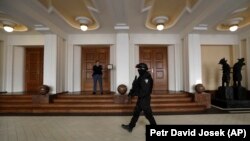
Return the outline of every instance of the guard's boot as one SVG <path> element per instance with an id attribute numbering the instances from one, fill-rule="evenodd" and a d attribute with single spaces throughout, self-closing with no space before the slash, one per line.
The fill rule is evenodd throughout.
<path id="1" fill-rule="evenodd" d="M 128 131 L 128 132 L 132 132 L 133 128 L 132 128 L 128 125 L 126 125 L 122 124 L 122 128 Z"/>

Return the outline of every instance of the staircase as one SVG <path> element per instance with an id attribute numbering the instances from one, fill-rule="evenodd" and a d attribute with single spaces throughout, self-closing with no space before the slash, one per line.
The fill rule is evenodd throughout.
<path id="1" fill-rule="evenodd" d="M 0 95 L 0 113 L 32 113 L 33 104 L 32 101 L 32 95 Z"/>
<path id="2" fill-rule="evenodd" d="M 72 114 L 95 115 L 121 115 L 132 114 L 137 98 L 135 97 L 132 98 L 130 103 L 124 104 L 114 103 L 114 95 L 78 95 L 62 94 L 53 99 L 53 103 L 33 104 L 32 101 L 32 95 L 0 95 L 0 113 L 4 114 L 5 113 L 23 113 L 54 114 Z M 207 109 L 205 106 L 195 102 L 194 103 L 190 95 L 183 93 L 175 94 L 152 94 L 151 104 L 152 108 L 154 114 L 181 113 L 186 113 L 203 112 Z"/>

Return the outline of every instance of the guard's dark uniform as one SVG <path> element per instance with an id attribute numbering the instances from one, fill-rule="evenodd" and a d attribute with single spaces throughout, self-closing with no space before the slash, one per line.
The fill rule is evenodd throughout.
<path id="1" fill-rule="evenodd" d="M 150 73 L 147 71 L 148 69 L 146 64 L 142 63 L 141 63 L 136 66 L 138 69 L 139 74 L 140 74 L 138 79 L 135 79 L 133 83 L 133 92 L 131 92 L 128 94 L 134 96 L 132 95 L 138 96 L 137 102 L 135 107 L 134 110 L 133 116 L 129 124 L 130 125 L 122 125 L 122 127 L 130 132 L 132 131 L 132 130 L 135 126 L 138 119 L 140 115 L 141 111 L 143 111 L 146 118 L 147 118 L 151 125 L 156 125 L 156 122 L 153 116 L 152 111 L 150 104 L 151 100 L 151 96 L 153 85 L 153 80 Z"/>

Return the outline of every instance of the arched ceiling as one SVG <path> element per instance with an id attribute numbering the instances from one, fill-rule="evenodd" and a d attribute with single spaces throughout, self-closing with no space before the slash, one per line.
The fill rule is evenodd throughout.
<path id="1" fill-rule="evenodd" d="M 232 34 L 228 29 L 231 24 L 238 20 L 239 30 L 233 33 L 240 33 L 250 28 L 250 0 L 168 0 L 21 0 L 0 0 L 0 27 L 1 29 L 6 22 L 14 23 L 15 29 L 14 31 L 24 31 L 21 33 L 54 33 L 62 35 L 73 34 L 112 33 L 119 32 L 165 34 L 163 33 L 176 34 L 196 33 L 207 34 Z M 156 25 L 159 17 L 165 17 L 164 27 L 164 31 L 156 31 Z M 80 31 L 80 24 L 86 24 L 86 20 L 89 28 L 87 32 Z M 0 33 L 4 33 L 2 29 Z"/>

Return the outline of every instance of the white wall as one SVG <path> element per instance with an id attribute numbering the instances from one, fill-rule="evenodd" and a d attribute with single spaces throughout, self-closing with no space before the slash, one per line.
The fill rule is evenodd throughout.
<path id="1" fill-rule="evenodd" d="M 44 53 L 44 68 L 43 83 L 46 85 L 50 86 L 50 93 L 56 93 L 57 89 L 56 86 L 57 78 L 56 80 L 57 74 L 56 76 L 57 60 L 57 37 L 58 36 L 50 34 L 52 35 L 47 34 L 49 35 L 45 35 Z"/>
<path id="2" fill-rule="evenodd" d="M 7 63 L 6 58 L 7 60 L 7 36 L 2 34 L 0 34 L 0 59 L 1 59 L 0 62 L 1 62 L 0 69 L 1 69 L 0 74 L 0 92 L 6 92 L 6 80 L 7 72 L 6 74 Z"/>
<path id="3" fill-rule="evenodd" d="M 75 45 L 73 48 L 73 74 L 72 72 L 73 80 L 73 88 L 74 89 L 70 90 L 76 92 L 81 91 L 81 54 L 82 56 L 81 51 L 82 53 L 81 48 L 82 50 L 81 46 Z M 115 53 L 116 49 L 115 46 L 111 46 L 110 49 L 110 64 L 113 64 L 114 69 L 110 70 L 110 77 L 111 85 L 110 87 L 111 91 L 115 91 L 116 89 L 116 68 L 115 64 L 116 64 L 115 58 L 116 58 L 114 54 L 117 54 Z"/>
<path id="4" fill-rule="evenodd" d="M 164 45 L 173 45 L 170 47 L 174 48 L 170 51 L 171 56 L 170 60 L 174 60 L 174 63 L 169 63 L 169 68 L 172 68 L 171 74 L 175 69 L 175 75 L 169 78 L 168 82 L 174 82 L 176 83 L 171 83 L 169 89 L 172 90 L 183 90 L 182 72 L 181 68 L 182 58 L 181 49 L 179 36 L 175 34 L 161 35 L 163 34 L 129 34 L 127 39 L 122 37 L 117 40 L 116 34 L 105 34 L 95 35 L 90 34 L 86 35 L 69 35 L 68 41 L 67 52 L 68 61 L 67 73 L 68 73 L 67 77 L 68 81 L 67 85 L 70 92 L 77 91 L 81 90 L 80 82 L 81 83 L 80 79 L 81 75 L 80 70 L 80 63 L 81 53 L 77 45 L 111 45 L 110 52 L 110 63 L 114 64 L 114 68 L 111 72 L 111 91 L 116 91 L 117 86 L 121 83 L 125 83 L 130 87 L 135 75 L 137 75 L 137 70 L 136 72 L 135 66 L 139 61 L 139 46 L 137 45 L 143 44 L 143 45 L 147 44 Z M 121 48 L 117 49 L 117 42 Z M 119 33 L 119 36 L 126 36 Z M 120 68 L 119 64 L 123 64 Z"/>
<path id="5" fill-rule="evenodd" d="M 175 34 L 130 34 L 130 41 L 134 44 L 155 44 L 157 45 L 161 44 L 159 45 L 170 44 L 176 44 L 180 42 L 180 38 L 179 35 Z"/>
<path id="6" fill-rule="evenodd" d="M 68 38 L 66 53 L 67 59 L 67 79 L 66 77 L 67 83 L 67 88 L 69 92 L 81 91 L 81 64 L 81 52 L 79 46 L 84 45 L 109 45 L 111 46 L 110 51 L 110 63 L 114 64 L 114 68 L 111 72 L 111 91 L 115 91 L 116 90 L 116 86 L 114 86 L 114 85 L 116 81 L 116 75 L 115 77 L 116 69 L 115 62 L 116 57 L 115 46 L 112 46 L 116 43 L 116 38 L 115 34 L 84 34 L 80 35 L 69 35 Z"/>
<path id="7" fill-rule="evenodd" d="M 21 63 L 24 52 L 21 48 L 16 48 L 13 46 L 34 46 L 38 45 L 39 46 L 44 45 L 44 76 L 43 81 L 45 85 L 49 85 L 51 88 L 51 93 L 58 93 L 66 91 L 65 82 L 65 66 L 67 62 L 65 57 L 65 53 L 66 45 L 65 40 L 53 34 L 49 34 L 45 35 L 9 35 L 7 39 L 7 56 L 6 61 L 7 59 L 6 65 L 6 88 L 7 92 L 12 92 L 23 91 L 24 87 L 23 84 L 23 80 L 24 74 L 20 71 L 16 71 L 23 68 L 21 68 Z"/>
<path id="8" fill-rule="evenodd" d="M 168 77 L 169 87 L 168 85 L 169 90 L 178 91 L 183 90 L 183 86 L 182 75 L 183 77 L 181 64 L 182 64 L 182 53 L 181 45 L 180 47 L 181 41 L 179 35 L 175 34 L 130 34 L 130 62 L 130 72 L 131 72 L 129 76 L 130 78 L 130 87 L 135 75 L 137 75 L 137 73 L 135 67 L 136 64 L 139 63 L 139 45 L 166 45 L 167 48 L 168 46 L 168 61 L 169 61 L 168 65 L 169 71 Z"/>
<path id="9" fill-rule="evenodd" d="M 246 73 L 247 81 L 248 82 L 246 87 L 247 87 L 248 90 L 250 90 L 250 30 L 248 30 L 243 33 L 239 35 L 239 40 L 242 41 L 240 40 L 245 40 L 246 55 L 245 53 L 246 57 L 245 59 L 246 65 L 245 67 L 247 74 Z"/>
<path id="10" fill-rule="evenodd" d="M 236 35 L 222 35 L 206 34 L 200 34 L 200 43 L 203 45 L 238 45 L 239 43 L 238 36 Z"/>
<path id="11" fill-rule="evenodd" d="M 113 69 L 110 70 L 110 77 L 111 75 L 110 82 L 111 80 L 110 89 L 111 91 L 115 91 L 117 90 L 116 85 L 117 84 L 116 77 L 116 66 L 114 64 L 117 64 L 116 63 L 116 59 L 115 52 L 116 54 L 116 49 L 115 45 L 112 45 L 110 48 L 110 64 L 113 64 L 113 65 Z"/>
<path id="12" fill-rule="evenodd" d="M 0 92 L 4 92 L 5 91 L 4 88 L 3 83 L 4 85 L 4 48 L 3 41 L 0 40 Z"/>
<path id="13" fill-rule="evenodd" d="M 183 44 L 184 50 L 184 60 L 185 62 L 183 63 L 184 69 L 184 80 L 185 86 L 184 90 L 190 92 L 194 92 L 193 87 L 196 84 L 200 82 L 200 84 L 202 79 L 201 70 L 201 48 L 200 50 L 201 45 L 231 45 L 235 47 L 236 48 L 239 43 L 238 36 L 236 35 L 225 35 L 199 34 L 189 34 L 184 40 L 184 46 Z"/>
<path id="14" fill-rule="evenodd" d="M 56 83 L 57 85 L 56 90 L 57 88 L 56 92 L 59 93 L 64 92 L 66 91 L 65 86 L 65 76 L 66 78 L 65 71 L 65 66 L 67 65 L 66 60 L 65 54 L 66 46 L 65 40 L 59 37 L 57 37 L 57 66 L 56 73 L 57 71 L 56 75 L 57 74 L 56 80 L 57 79 Z"/>
<path id="15" fill-rule="evenodd" d="M 74 46 L 73 52 L 74 50 L 73 64 L 74 68 L 73 73 L 74 71 L 73 76 L 73 91 L 81 91 L 81 47 L 79 46 Z"/>
<path id="16" fill-rule="evenodd" d="M 129 35 L 126 33 L 118 33 L 116 37 L 116 87 L 117 87 L 121 84 L 123 84 L 127 86 L 129 85 L 129 71 L 130 73 L 129 66 Z"/>
<path id="17" fill-rule="evenodd" d="M 9 35 L 8 38 L 8 45 L 20 46 L 39 45 L 43 45 L 44 43 L 44 36 L 42 35 Z"/>
<path id="18" fill-rule="evenodd" d="M 14 57 L 13 62 L 14 60 L 13 65 L 13 92 L 23 92 L 24 90 L 25 85 L 24 80 L 25 82 L 24 78 L 25 74 L 24 70 L 25 66 L 24 64 L 25 54 L 25 48 L 23 47 L 16 47 L 18 46 L 14 47 Z"/>
<path id="19" fill-rule="evenodd" d="M 8 40 L 4 40 L 5 56 L 6 61 L 4 63 L 6 67 L 5 71 L 6 81 L 3 85 L 8 92 L 12 92 L 14 90 L 20 90 L 20 88 L 14 80 L 17 79 L 14 72 L 15 64 L 14 53 L 15 51 L 14 46 L 43 45 L 45 45 L 44 55 L 44 84 L 55 86 L 52 91 L 53 93 L 67 91 L 72 92 L 81 90 L 81 74 L 80 70 L 81 52 L 77 46 L 86 45 L 110 45 L 110 63 L 114 64 L 114 68 L 111 72 L 111 91 L 115 91 L 118 84 L 124 82 L 130 86 L 137 72 L 134 67 L 139 61 L 139 45 L 145 45 L 149 44 L 154 45 L 165 45 L 169 47 L 168 60 L 173 63 L 169 63 L 169 72 L 170 76 L 168 81 L 174 83 L 169 83 L 169 89 L 177 91 L 187 89 L 183 86 L 188 86 L 190 91 L 190 82 L 187 82 L 186 73 L 189 74 L 185 69 L 185 73 L 182 67 L 186 69 L 190 67 L 190 62 L 186 64 L 188 66 L 182 66 L 184 60 L 187 60 L 187 56 L 183 56 L 182 52 L 189 50 L 191 48 L 185 48 L 185 45 L 181 46 L 181 41 L 179 35 L 175 34 L 128 34 L 128 38 L 122 38 L 121 32 L 120 35 L 116 34 L 93 34 L 73 35 L 69 35 L 67 41 L 64 40 L 55 35 L 9 35 Z M 222 44 L 231 45 L 238 45 L 239 41 L 237 35 L 203 35 L 202 33 L 197 41 L 201 44 L 207 45 L 211 44 L 224 45 Z M 247 33 L 239 37 L 247 40 L 247 48 L 248 56 L 250 56 L 249 51 L 250 40 L 249 33 Z M 193 56 L 200 55 L 199 50 L 193 49 Z M 119 62 L 125 62 L 127 68 L 119 67 Z M 248 57 L 245 63 L 248 63 L 247 71 L 250 72 L 250 62 Z M 189 79 L 196 79 L 196 77 L 191 74 Z M 194 66 L 193 70 L 199 70 L 199 66 Z M 121 72 L 122 69 L 122 76 L 116 72 Z M 250 77 L 248 74 L 248 82 L 250 82 Z M 248 83 L 248 88 L 250 88 L 250 84 Z M 128 59 L 123 59 L 128 56 Z M 116 77 L 121 76 L 120 79 Z M 118 69 L 116 65 L 116 64 L 118 64 Z"/>
<path id="20" fill-rule="evenodd" d="M 233 60 L 234 62 L 232 63 L 236 63 L 238 58 L 240 58 L 246 56 L 245 60 L 246 64 L 245 68 L 246 70 L 246 80 L 247 86 L 246 86 L 249 91 L 250 87 L 250 73 L 249 75 L 250 69 L 250 33 L 250 29 L 239 35 L 200 35 L 202 45 L 232 45 L 234 49 Z M 244 56 L 242 53 L 242 45 L 239 43 L 243 40 L 247 41 L 245 47 L 246 53 Z"/>
<path id="21" fill-rule="evenodd" d="M 185 64 L 184 68 L 185 76 L 185 91 L 192 93 L 194 92 L 194 86 L 199 83 L 202 83 L 201 66 L 201 54 L 200 39 L 200 35 L 196 34 L 188 34 L 185 38 L 184 40 L 185 48 L 184 52 L 185 58 L 183 63 Z"/>
<path id="22" fill-rule="evenodd" d="M 232 51 L 234 50 L 232 46 L 230 45 L 202 45 L 201 49 L 202 61 L 202 80 L 204 87 L 205 85 L 206 90 L 217 90 L 220 85 L 221 87 L 222 83 L 222 76 L 223 72 L 222 71 L 222 67 L 219 63 L 220 59 L 225 58 L 230 66 L 233 67 L 234 60 L 233 57 L 234 52 Z M 230 87 L 232 84 L 232 76 L 230 82 L 231 80 Z"/>
<path id="23" fill-rule="evenodd" d="M 15 65 L 14 67 L 15 62 L 14 57 L 14 50 L 15 52 L 14 46 L 28 46 L 33 45 L 31 46 L 39 45 L 43 45 L 44 43 L 44 36 L 40 35 L 8 35 L 4 41 L 5 41 L 6 47 L 6 68 L 6 91 L 9 92 L 13 92 L 16 90 L 20 90 L 20 85 L 19 87 L 16 83 L 14 86 L 14 79 L 17 79 L 14 71 Z"/>

